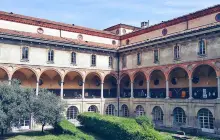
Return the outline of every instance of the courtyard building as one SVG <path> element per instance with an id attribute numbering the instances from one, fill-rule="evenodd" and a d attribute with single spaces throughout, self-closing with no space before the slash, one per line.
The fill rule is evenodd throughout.
<path id="1" fill-rule="evenodd" d="M 136 27 L 124 24 L 118 24 L 102 30 L 92 29 L 71 24 L 67 24 L 31 17 L 0 11 L 0 80 L 11 82 L 12 79 L 17 79 L 21 81 L 21 86 L 34 88 L 37 96 L 40 88 L 45 88 L 52 92 L 67 102 L 68 106 L 65 113 L 68 120 L 74 121 L 79 113 L 86 112 L 94 112 L 102 114 L 126 117 L 133 117 L 146 115 L 152 118 L 155 126 L 162 129 L 170 129 L 177 130 L 181 128 L 186 128 L 197 129 L 204 132 L 220 134 L 220 19 L 220 5 L 216 5 L 211 7 L 154 25 L 149 26 L 149 22 L 142 22 L 141 27 Z M 22 128 L 32 128 L 33 121 L 28 118 L 20 118 Z"/>

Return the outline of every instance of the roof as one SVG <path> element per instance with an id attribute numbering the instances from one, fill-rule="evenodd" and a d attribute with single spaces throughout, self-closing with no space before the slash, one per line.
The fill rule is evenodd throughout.
<path id="1" fill-rule="evenodd" d="M 68 24 L 52 21 L 45 19 L 38 18 L 21 15 L 17 14 L 0 11 L 0 19 L 3 20 L 16 22 L 26 24 L 38 26 L 43 27 L 51 28 L 55 29 L 68 31 L 73 32 L 90 35 L 102 37 L 114 39 L 119 39 L 119 36 L 118 36 L 113 33 L 106 31 L 98 30 L 84 27 Z"/>
<path id="2" fill-rule="evenodd" d="M 115 49 L 119 46 L 115 45 L 111 45 L 99 43 L 91 42 L 80 41 L 75 39 L 60 37 L 51 36 L 47 35 L 34 33 L 24 32 L 19 31 L 11 30 L 0 28 L 0 34 L 4 34 L 18 36 L 29 38 L 39 39 L 44 40 L 54 41 L 68 43 L 76 45 L 82 45 L 89 46 L 95 48 L 102 48 L 111 49 Z"/>
<path id="3" fill-rule="evenodd" d="M 122 41 L 124 39 L 128 39 L 128 38 L 140 35 L 146 33 L 156 30 L 164 28 L 184 22 L 194 19 L 211 14 L 213 13 L 220 12 L 220 5 L 218 4 L 219 5 L 215 5 L 215 6 L 200 10 L 196 12 L 192 13 L 179 17 L 175 18 L 171 20 L 166 21 L 152 26 L 138 30 L 135 31 L 131 33 L 123 35 L 121 37 Z"/>
<path id="4" fill-rule="evenodd" d="M 121 24 L 114 25 L 103 30 L 106 31 L 111 31 L 119 28 L 123 28 L 135 30 L 142 29 L 139 27 L 133 26 L 131 25 L 123 24 L 119 23 Z"/>
<path id="5" fill-rule="evenodd" d="M 157 44 L 159 40 L 160 41 L 166 42 L 170 39 L 173 39 L 174 41 L 174 38 L 178 36 L 178 37 L 180 36 L 181 38 L 185 38 L 186 36 L 184 35 L 189 34 L 191 35 L 189 36 L 195 36 L 195 34 L 200 34 L 200 32 L 206 31 L 211 32 L 213 28 L 214 29 L 217 29 L 217 27 L 219 31 L 220 27 L 220 23 L 218 22 L 216 23 L 214 23 L 210 24 L 195 28 L 188 30 L 182 31 L 167 35 L 168 36 L 162 36 L 153 38 L 149 40 L 146 40 L 138 42 L 123 46 L 120 47 L 119 52 L 125 51 L 133 49 L 136 49 L 141 47 L 145 47 L 145 45 L 148 45 L 153 43 Z M 202 33 L 203 35 L 206 33 Z"/>

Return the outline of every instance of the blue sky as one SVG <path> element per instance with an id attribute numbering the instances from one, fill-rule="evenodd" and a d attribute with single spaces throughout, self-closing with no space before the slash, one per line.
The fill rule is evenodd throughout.
<path id="1" fill-rule="evenodd" d="M 138 26 L 140 26 L 140 22 L 150 20 L 150 25 L 158 23 L 192 12 L 215 5 L 220 4 L 220 0 L 0 0 L 0 10 L 10 12 L 41 18 L 67 23 L 88 27 L 90 28 L 103 29 L 108 27 L 119 23 L 123 23 Z"/>

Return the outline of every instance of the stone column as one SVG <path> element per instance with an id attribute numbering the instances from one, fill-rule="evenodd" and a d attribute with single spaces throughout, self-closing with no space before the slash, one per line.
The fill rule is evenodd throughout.
<path id="1" fill-rule="evenodd" d="M 169 82 L 170 81 L 166 80 L 166 99 L 169 99 Z"/>
<path id="2" fill-rule="evenodd" d="M 101 86 L 101 99 L 103 99 L 104 98 L 103 93 L 103 85 L 104 83 L 102 81 Z"/>
<path id="3" fill-rule="evenodd" d="M 9 84 L 10 86 L 11 84 L 11 80 L 10 76 L 8 80 Z"/>
<path id="4" fill-rule="evenodd" d="M 150 98 L 150 82 L 151 81 L 147 80 L 147 98 Z"/>
<path id="5" fill-rule="evenodd" d="M 117 86 L 117 98 L 120 98 L 120 83 L 118 81 Z"/>
<path id="6" fill-rule="evenodd" d="M 131 82 L 131 98 L 134 98 L 133 91 L 133 82 Z"/>
<path id="7" fill-rule="evenodd" d="M 218 99 L 220 99 L 220 77 L 217 77 L 217 82 L 218 86 L 217 84 L 218 94 Z"/>
<path id="8" fill-rule="evenodd" d="M 192 78 L 189 78 L 189 99 L 193 99 L 192 94 Z"/>
<path id="9" fill-rule="evenodd" d="M 37 81 L 36 84 L 36 96 L 38 96 L 39 86 L 39 81 Z"/>
<path id="10" fill-rule="evenodd" d="M 61 87 L 60 96 L 62 100 L 63 98 L 63 81 L 61 81 Z"/>
<path id="11" fill-rule="evenodd" d="M 86 82 L 83 82 L 82 85 L 82 99 L 86 98 L 85 97 L 85 90 L 84 87 L 85 89 L 85 84 L 84 83 Z"/>

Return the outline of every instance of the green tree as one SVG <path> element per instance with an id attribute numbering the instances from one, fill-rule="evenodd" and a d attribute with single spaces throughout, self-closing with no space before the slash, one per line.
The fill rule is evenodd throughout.
<path id="1" fill-rule="evenodd" d="M 64 111 L 65 104 L 61 101 L 61 99 L 54 94 L 50 92 L 46 91 L 48 90 L 41 89 L 40 91 L 39 89 L 39 93 L 37 97 L 37 98 L 34 103 L 33 117 L 36 122 L 42 125 L 42 132 L 44 132 L 44 126 L 47 124 L 54 126 L 56 126 L 57 123 L 61 121 L 62 115 L 62 114 Z"/>
<path id="2" fill-rule="evenodd" d="M 11 125 L 18 126 L 19 126 L 19 119 L 28 118 L 29 118 L 32 111 L 32 103 L 35 97 L 35 94 L 33 90 L 29 88 L 22 88 L 17 80 L 13 80 L 10 86 L 8 83 L 9 82 L 1 82 L 0 85 L 0 128 L 2 131 L 2 136 L 5 129 L 9 129 L 13 126 Z"/>

